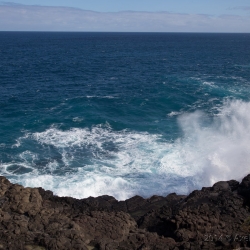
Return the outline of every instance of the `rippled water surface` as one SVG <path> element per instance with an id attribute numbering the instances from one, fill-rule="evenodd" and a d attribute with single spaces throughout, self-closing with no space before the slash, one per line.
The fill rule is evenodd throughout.
<path id="1" fill-rule="evenodd" d="M 146 197 L 156 194 L 165 195 L 171 192 L 186 193 L 200 187 L 210 185 L 219 180 L 239 179 L 249 172 L 250 162 L 250 34 L 204 34 L 154 33 L 58 33 L 0 32 L 0 173 L 12 181 L 26 186 L 41 187 L 52 190 L 60 196 L 71 196 L 79 198 L 108 194 L 122 200 L 137 194 Z"/>

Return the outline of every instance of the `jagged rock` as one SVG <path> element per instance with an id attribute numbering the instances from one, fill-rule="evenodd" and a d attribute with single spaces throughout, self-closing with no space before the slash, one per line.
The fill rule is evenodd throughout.
<path id="1" fill-rule="evenodd" d="M 250 212 L 248 207 L 250 203 L 250 174 L 240 182 L 232 180 L 227 182 L 223 181 L 216 183 L 210 189 L 209 187 L 194 191 L 188 196 L 178 195 L 174 193 L 164 197 L 156 196 L 146 199 L 136 196 L 124 201 L 118 201 L 113 197 L 105 195 L 95 198 L 91 197 L 79 200 L 69 197 L 62 197 L 54 196 L 52 192 L 39 188 L 25 188 L 20 185 L 12 184 L 4 177 L 0 177 L 0 249 L 13 250 L 51 250 L 55 249 L 94 250 L 148 250 L 155 249 L 159 250 L 196 249 L 250 249 Z"/>

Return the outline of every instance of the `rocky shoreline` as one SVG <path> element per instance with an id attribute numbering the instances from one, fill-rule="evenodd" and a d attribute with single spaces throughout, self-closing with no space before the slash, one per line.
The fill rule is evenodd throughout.
<path id="1" fill-rule="evenodd" d="M 210 249 L 250 249 L 250 194 L 250 174 L 240 183 L 234 180 L 219 182 L 213 186 L 194 191 L 187 196 L 170 194 L 166 197 L 156 196 L 146 199 L 136 196 L 124 201 L 118 201 L 110 196 L 92 197 L 80 200 L 69 197 L 57 197 L 50 191 L 46 191 L 41 188 L 25 188 L 20 185 L 10 183 L 5 177 L 0 177 L 0 249 L 17 250 L 70 250 L 145 250 Z"/>

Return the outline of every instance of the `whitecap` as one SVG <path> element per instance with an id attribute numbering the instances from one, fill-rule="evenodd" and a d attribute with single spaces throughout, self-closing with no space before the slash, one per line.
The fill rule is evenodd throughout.
<path id="1" fill-rule="evenodd" d="M 128 198 L 134 195 L 140 195 L 148 197 L 154 194 L 165 195 L 172 192 L 187 193 L 203 186 L 210 186 L 220 180 L 240 179 L 249 173 L 250 161 L 250 103 L 237 100 L 226 100 L 222 106 L 216 107 L 217 113 L 212 117 L 200 111 L 178 115 L 178 122 L 183 135 L 174 141 L 167 141 L 159 134 L 152 134 L 141 132 L 125 130 L 117 131 L 113 130 L 109 124 L 100 125 L 89 128 L 73 128 L 65 131 L 52 127 L 42 132 L 32 133 L 26 133 L 24 137 L 17 139 L 20 143 L 19 150 L 26 143 L 30 143 L 55 150 L 58 156 L 48 161 L 41 170 L 36 168 L 36 163 L 40 153 L 25 150 L 10 163 L 0 163 L 1 173 L 26 186 L 36 187 L 41 186 L 46 189 L 50 189 L 60 196 L 71 196 L 79 198 L 109 194 L 120 200 Z M 20 175 L 7 169 L 15 164 L 23 165 L 33 171 Z M 68 171 L 71 167 L 75 171 Z M 85 157 L 89 160 L 85 162 Z"/>
<path id="2" fill-rule="evenodd" d="M 170 117 L 181 115 L 179 114 L 182 114 L 182 112 L 172 111 L 166 115 Z"/>

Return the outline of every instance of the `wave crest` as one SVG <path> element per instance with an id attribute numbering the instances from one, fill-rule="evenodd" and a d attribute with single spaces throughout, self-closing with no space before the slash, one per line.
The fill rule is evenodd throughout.
<path id="1" fill-rule="evenodd" d="M 126 130 L 114 131 L 109 124 L 94 126 L 90 129 L 86 128 L 74 128 L 65 131 L 52 127 L 43 132 L 29 133 L 18 139 L 18 147 L 22 152 L 14 156 L 11 163 L 1 163 L 2 173 L 12 180 L 27 186 L 40 186 L 54 191 L 59 196 L 72 196 L 78 198 L 108 194 L 122 200 L 137 194 L 148 197 L 154 194 L 165 195 L 171 192 L 186 193 L 203 186 L 209 186 L 220 180 L 239 179 L 249 173 L 250 157 L 250 103 L 241 101 L 227 101 L 221 106 L 216 115 L 212 116 L 199 111 L 183 114 L 178 117 L 179 125 L 183 136 L 172 142 L 167 141 L 160 135 Z"/>

